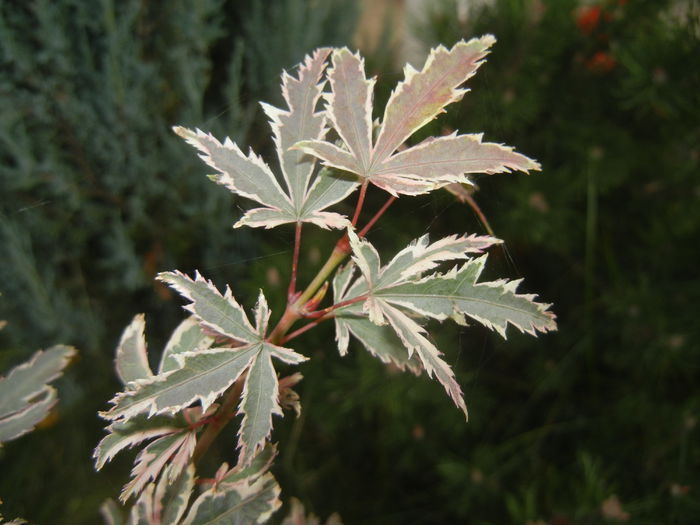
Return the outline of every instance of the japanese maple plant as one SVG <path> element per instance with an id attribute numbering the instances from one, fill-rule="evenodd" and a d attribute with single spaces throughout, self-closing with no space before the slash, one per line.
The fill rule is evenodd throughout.
<path id="1" fill-rule="evenodd" d="M 449 134 L 405 147 L 406 140 L 465 94 L 464 84 L 481 65 L 495 39 L 488 35 L 432 50 L 421 71 L 406 65 L 404 79 L 393 90 L 380 121 L 373 121 L 373 79 L 366 78 L 362 57 L 346 49 L 320 49 L 305 58 L 295 75 L 282 73 L 282 94 L 287 107 L 262 106 L 271 123 L 279 173 L 253 152 L 246 154 L 228 138 L 222 142 L 206 132 L 175 127 L 174 131 L 199 152 L 200 158 L 216 172 L 210 179 L 260 206 L 246 211 L 233 227 L 272 227 L 294 224 L 294 244 L 286 309 L 273 315 L 261 289 L 254 311 L 246 313 L 229 289 L 220 290 L 198 272 L 191 277 L 178 271 L 161 273 L 157 277 L 184 297 L 189 315 L 174 331 L 154 372 L 147 362 L 144 315 L 137 315 L 123 333 L 116 354 L 116 370 L 125 388 L 112 399 L 110 409 L 100 414 L 110 423 L 94 454 L 98 470 L 123 449 L 148 442 L 137 455 L 130 480 L 121 493 L 120 501 L 135 500 L 126 522 L 150 524 L 263 523 L 280 507 L 280 489 L 270 470 L 277 448 L 270 440 L 275 416 L 283 416 L 282 408 L 300 409 L 299 398 L 291 389 L 303 376 L 294 369 L 309 359 L 302 348 L 292 348 L 298 335 L 330 320 L 335 326 L 335 340 L 341 356 L 347 354 L 351 334 L 373 356 L 400 369 L 436 379 L 466 418 L 467 409 L 459 383 L 443 354 L 433 345 L 425 326 L 428 320 L 476 321 L 505 337 L 508 323 L 531 335 L 556 329 L 555 316 L 532 295 L 517 294 L 518 281 L 479 282 L 488 248 L 502 241 L 490 236 L 457 234 L 432 241 L 425 234 L 382 263 L 377 249 L 365 237 L 396 198 L 421 195 L 452 184 L 473 184 L 469 174 L 538 170 L 538 163 L 500 144 L 482 142 L 482 134 Z M 339 230 L 338 240 L 313 280 L 304 287 L 296 279 L 304 225 Z M 217 436 L 235 419 L 238 428 L 235 466 L 224 465 L 195 486 L 195 467 Z M 388 193 L 385 204 L 365 217 L 363 205 L 370 184 Z M 349 218 L 327 209 L 349 197 L 358 189 L 353 215 Z M 123 523 L 117 503 L 109 501 L 101 510 L 109 523 Z M 233 430 L 226 430 L 223 439 L 233 440 Z"/>

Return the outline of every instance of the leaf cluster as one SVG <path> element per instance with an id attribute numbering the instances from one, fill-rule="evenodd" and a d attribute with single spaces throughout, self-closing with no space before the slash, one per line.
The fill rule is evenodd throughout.
<path id="1" fill-rule="evenodd" d="M 107 435 L 94 452 L 98 469 L 124 448 L 152 440 L 138 453 L 130 482 L 122 490 L 121 501 L 136 496 L 129 523 L 159 523 L 160 515 L 175 504 L 173 523 L 206 523 L 229 515 L 242 523 L 261 522 L 280 506 L 278 483 L 267 471 L 274 415 L 281 416 L 283 403 L 300 413 L 299 398 L 289 388 L 301 379 L 299 372 L 281 380 L 274 365 L 298 366 L 309 358 L 288 347 L 288 342 L 326 320 L 334 319 L 339 353 L 347 354 L 350 333 L 379 360 L 438 380 L 458 408 L 468 414 L 462 391 L 451 368 L 430 338 L 425 325 L 429 319 L 467 324 L 468 318 L 504 336 L 509 324 L 530 335 L 556 329 L 555 316 L 532 295 L 516 293 L 519 281 L 478 281 L 487 258 L 482 253 L 500 240 L 487 236 L 452 235 L 431 243 L 426 235 L 407 246 L 383 266 L 377 250 L 364 236 L 397 197 L 427 193 L 455 183 L 471 184 L 470 174 L 538 169 L 538 163 L 504 146 L 482 142 L 480 135 L 454 135 L 430 139 L 398 153 L 399 145 L 467 92 L 459 87 L 477 71 L 495 38 L 487 36 L 434 49 L 420 72 L 409 67 L 388 101 L 375 141 L 372 137 L 372 84 L 366 79 L 362 58 L 346 49 L 319 49 L 303 61 L 296 76 L 282 73 L 284 108 L 262 105 L 270 120 L 279 168 L 279 176 L 254 152 L 245 153 L 231 140 L 218 141 L 213 135 L 176 126 L 175 132 L 198 150 L 202 160 L 216 171 L 211 180 L 261 206 L 247 211 L 234 226 L 274 228 L 291 222 L 296 227 L 287 306 L 271 327 L 272 314 L 262 290 L 250 319 L 228 286 L 223 292 L 197 272 L 193 278 L 178 271 L 161 273 L 158 278 L 187 299 L 186 310 L 192 315 L 175 330 L 154 373 L 148 365 L 143 316 L 137 315 L 124 332 L 117 351 L 117 372 L 125 387 L 101 415 L 110 422 Z M 233 472 L 246 472 L 232 484 L 227 466 L 220 467 L 211 488 L 199 494 L 184 512 L 192 493 L 191 469 L 234 415 L 242 416 L 238 433 L 238 460 Z M 328 259 L 305 289 L 297 289 L 296 279 L 303 224 L 344 231 Z M 369 184 L 389 193 L 387 204 L 361 229 L 358 225 Z M 326 210 L 360 188 L 353 219 Z M 321 307 L 332 280 L 333 304 Z M 463 262 L 442 272 L 443 264 L 457 261 Z M 168 500 L 169 489 L 175 485 L 177 494 Z M 297 322 L 307 319 L 307 324 L 292 331 Z M 333 67 L 325 72 L 328 56 Z"/>

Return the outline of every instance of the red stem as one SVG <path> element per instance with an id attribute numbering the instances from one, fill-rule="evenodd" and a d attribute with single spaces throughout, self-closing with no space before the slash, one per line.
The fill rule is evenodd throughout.
<path id="1" fill-rule="evenodd" d="M 298 264 L 299 255 L 300 249 L 302 222 L 297 222 L 295 226 L 295 234 L 293 254 L 291 276 L 288 291 L 288 301 L 291 302 L 293 297 L 296 293 L 296 284 Z"/>
<path id="2" fill-rule="evenodd" d="M 471 195 L 465 195 L 464 199 L 476 214 L 479 219 L 489 235 L 495 236 L 494 232 L 491 227 L 486 217 L 476 202 Z"/>
<path id="3" fill-rule="evenodd" d="M 365 294 L 346 300 L 340 302 L 318 311 L 303 313 L 304 317 L 310 318 L 314 318 L 321 317 L 335 310 L 358 302 L 367 299 L 367 295 Z"/>
<path id="4" fill-rule="evenodd" d="M 321 317 L 310 322 L 298 329 L 287 335 L 280 340 L 279 344 L 282 345 L 294 338 L 304 333 L 330 317 Z"/>
<path id="5" fill-rule="evenodd" d="M 288 341 L 304 333 L 317 325 L 323 321 L 332 317 L 331 313 L 335 310 L 361 301 L 367 299 L 367 294 L 359 296 L 337 303 L 321 310 L 304 314 L 304 317 L 311 318 L 317 318 L 302 327 L 282 338 L 278 344 L 282 345 Z"/>
<path id="6" fill-rule="evenodd" d="M 368 184 L 368 180 L 366 178 L 362 184 L 359 195 L 357 204 L 354 215 L 352 221 L 352 226 L 355 227 L 359 218 L 360 213 L 363 206 L 367 189 Z"/>
<path id="7" fill-rule="evenodd" d="M 380 209 L 370 220 L 367 224 L 358 234 L 360 238 L 364 237 L 371 228 L 385 212 L 389 207 L 398 197 L 392 195 L 389 198 Z"/>

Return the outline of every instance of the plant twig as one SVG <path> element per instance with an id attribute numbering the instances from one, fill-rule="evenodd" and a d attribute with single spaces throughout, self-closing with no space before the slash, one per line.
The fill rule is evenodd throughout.
<path id="1" fill-rule="evenodd" d="M 367 189 L 368 183 L 368 179 L 364 179 L 361 186 L 356 207 L 353 218 L 351 223 L 353 227 L 355 227 L 359 218 L 359 216 L 363 206 Z"/>
<path id="2" fill-rule="evenodd" d="M 389 207 L 398 197 L 392 195 L 389 198 L 380 209 L 370 220 L 365 226 L 358 234 L 360 238 L 364 237 L 367 233 L 385 212 Z"/>
<path id="3" fill-rule="evenodd" d="M 296 285 L 298 264 L 300 248 L 302 223 L 298 221 L 295 226 L 295 233 L 293 254 L 291 276 L 288 291 L 288 301 L 292 301 L 294 296 L 296 293 Z"/>

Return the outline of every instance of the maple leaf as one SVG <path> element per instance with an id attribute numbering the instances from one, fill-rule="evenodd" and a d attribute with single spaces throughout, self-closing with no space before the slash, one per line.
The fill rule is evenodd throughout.
<path id="1" fill-rule="evenodd" d="M 331 50 L 325 47 L 306 57 L 296 78 L 284 72 L 282 76 L 282 94 L 288 108 L 282 109 L 266 104 L 261 105 L 270 119 L 279 165 L 286 192 L 281 186 L 269 166 L 251 151 L 247 156 L 228 137 L 223 144 L 211 135 L 198 130 L 193 131 L 182 127 L 173 128 L 175 132 L 200 151 L 200 157 L 218 172 L 212 179 L 237 194 L 257 202 L 263 206 L 247 211 L 234 227 L 247 226 L 269 228 L 288 223 L 305 222 L 312 223 L 324 228 L 342 228 L 349 222 L 341 215 L 323 210 L 345 198 L 358 187 L 356 177 L 333 173 L 329 170 L 322 170 L 314 177 L 315 159 L 290 148 L 302 140 L 321 140 L 327 132 L 325 115 L 315 110 L 324 85 L 322 80 L 326 59 Z"/>
<path id="2" fill-rule="evenodd" d="M 255 310 L 255 327 L 251 324 L 242 308 L 235 300 L 229 289 L 222 295 L 213 284 L 197 274 L 194 280 L 179 272 L 167 272 L 159 275 L 159 279 L 169 284 L 191 302 L 185 308 L 196 317 L 201 326 L 232 340 L 240 342 L 241 346 L 203 349 L 178 353 L 173 356 L 179 364 L 177 368 L 161 374 L 129 383 L 126 391 L 117 395 L 111 402 L 115 405 L 102 416 L 112 420 L 128 419 L 143 412 L 151 415 L 175 413 L 199 400 L 205 412 L 216 399 L 240 377 L 245 377 L 242 397 L 238 410 L 243 416 L 239 437 L 240 453 L 244 463 L 249 462 L 268 438 L 272 429 L 272 414 L 282 415 L 279 399 L 279 384 L 272 361 L 272 357 L 289 364 L 298 364 L 308 359 L 289 349 L 269 343 L 265 339 L 270 312 L 261 291 Z"/>
<path id="3" fill-rule="evenodd" d="M 341 354 L 346 353 L 350 332 L 354 335 L 374 354 L 386 361 L 392 361 L 402 367 L 407 366 L 410 358 L 417 356 L 421 366 L 430 377 L 436 377 L 453 401 L 466 415 L 467 411 L 460 388 L 449 365 L 441 358 L 441 353 L 428 339 L 426 330 L 415 318 L 433 318 L 441 321 L 449 317 L 462 324 L 466 315 L 505 336 L 506 324 L 512 324 L 522 331 L 532 334 L 556 329 L 555 317 L 548 309 L 549 305 L 535 302 L 533 295 L 519 295 L 515 293 L 519 281 L 476 282 L 485 263 L 485 256 L 470 260 L 469 254 L 478 254 L 500 240 L 486 236 L 450 236 L 431 243 L 425 235 L 402 250 L 385 266 L 381 266 L 378 252 L 368 241 L 361 239 L 349 228 L 348 234 L 352 251 L 353 264 L 359 269 L 361 275 L 352 282 L 352 269 L 345 268 L 335 277 L 334 288 L 336 303 L 349 302 L 335 311 L 336 337 Z M 445 274 L 431 273 L 441 262 L 469 259 L 465 264 Z M 398 348 L 397 338 L 405 350 L 403 354 Z"/>
<path id="4" fill-rule="evenodd" d="M 270 516 L 282 505 L 279 500 L 280 488 L 275 479 L 269 472 L 251 482 L 247 481 L 232 483 L 222 483 L 202 493 L 193 503 L 186 517 L 182 522 L 183 525 L 236 524 L 245 525 L 266 523 Z"/>
<path id="5" fill-rule="evenodd" d="M 482 134 L 451 135 L 437 138 L 432 137 L 417 145 L 397 153 L 397 149 L 416 131 L 442 113 L 445 106 L 461 99 L 467 90 L 458 87 L 475 74 L 496 39 L 492 35 L 460 42 L 448 50 L 442 46 L 433 49 L 420 73 L 408 64 L 404 70 L 405 78 L 392 93 L 386 106 L 376 140 L 372 139 L 372 99 L 374 80 L 366 78 L 363 59 L 346 48 L 334 50 L 332 57 L 333 67 L 327 72 L 332 91 L 326 97 L 326 112 L 342 143 L 341 147 L 319 138 L 302 141 L 294 147 L 322 160 L 326 165 L 355 174 L 392 194 L 417 195 L 453 183 L 471 183 L 468 174 L 537 170 L 540 164 L 506 147 L 493 143 L 482 143 Z"/>
<path id="6" fill-rule="evenodd" d="M 26 362 L 13 368 L 6 377 L 0 377 L 0 449 L 3 442 L 15 439 L 33 430 L 35 426 L 45 419 L 51 409 L 57 402 L 56 390 L 47 384 L 59 376 L 76 353 L 74 348 L 62 345 L 58 345 L 43 351 L 38 351 Z"/>

